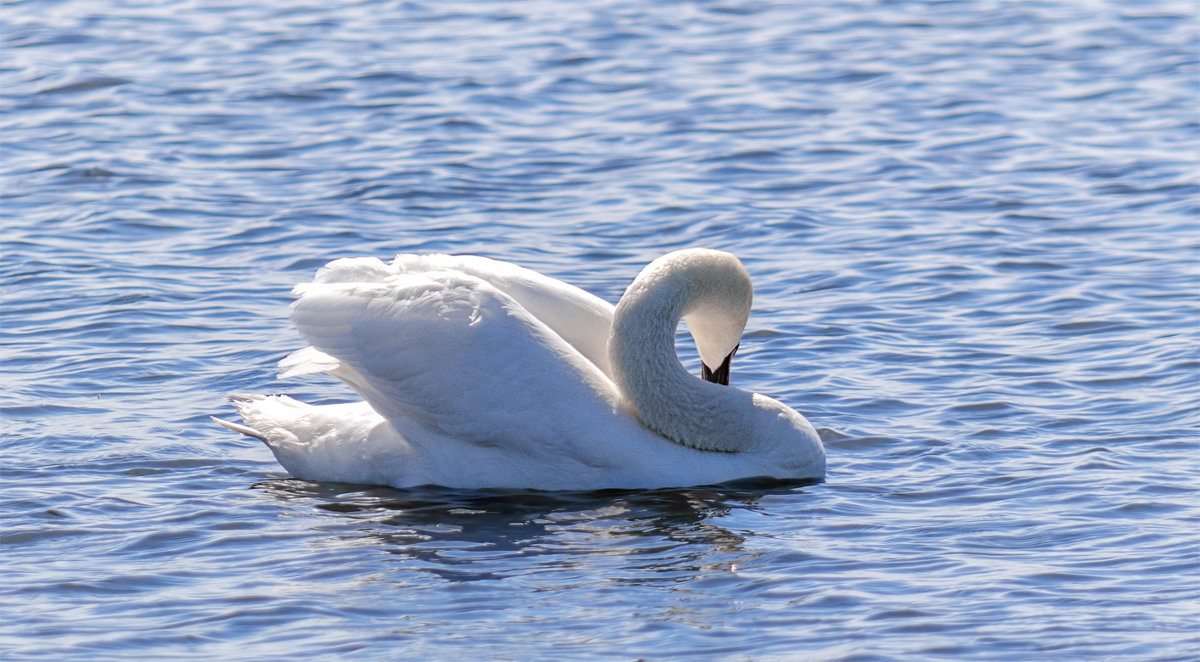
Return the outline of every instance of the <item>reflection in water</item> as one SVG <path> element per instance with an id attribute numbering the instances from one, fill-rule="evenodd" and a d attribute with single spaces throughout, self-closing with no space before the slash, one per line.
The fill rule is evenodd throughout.
<path id="1" fill-rule="evenodd" d="M 587 492 L 535 492 L 498 490 L 464 491 L 432 487 L 401 490 L 380 487 L 322 483 L 288 479 L 259 483 L 254 487 L 281 500 L 312 502 L 316 509 L 348 517 L 348 530 L 340 535 L 347 541 L 369 540 L 384 551 L 416 564 L 410 567 L 455 582 L 501 579 L 526 573 L 577 569 L 596 557 L 623 557 L 615 581 L 632 583 L 681 582 L 713 568 L 715 556 L 726 569 L 733 564 L 725 558 L 746 554 L 744 535 L 716 523 L 736 510 L 754 511 L 764 495 L 801 493 L 806 481 L 743 481 L 716 487 L 628 491 L 610 490 Z"/>

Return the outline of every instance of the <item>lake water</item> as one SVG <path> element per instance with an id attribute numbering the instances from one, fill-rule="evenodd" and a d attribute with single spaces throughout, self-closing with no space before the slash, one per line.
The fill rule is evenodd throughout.
<path id="1" fill-rule="evenodd" d="M 1200 658 L 1200 183 L 1200 31 L 1194 1 L 703 2 L 563 1 L 281 3 L 37 0 L 4 4 L 0 58 L 3 386 L 1 655 L 5 660 L 264 659 L 1194 660 Z M 276 381 L 274 362 L 302 344 L 286 317 L 289 287 L 334 257 L 433 251 L 482 254 L 532 267 L 615 301 L 643 264 L 669 250 L 698 244 L 740 255 L 756 281 L 756 307 L 734 369 L 734 383 L 778 398 L 807 415 L 827 442 L 826 483 L 563 494 L 391 489 L 290 480 L 261 444 L 212 425 L 209 415 L 230 416 L 228 392 L 283 392 L 316 403 L 353 397 L 332 379 Z M 694 371 L 695 351 L 681 342 L 681 358 Z"/>

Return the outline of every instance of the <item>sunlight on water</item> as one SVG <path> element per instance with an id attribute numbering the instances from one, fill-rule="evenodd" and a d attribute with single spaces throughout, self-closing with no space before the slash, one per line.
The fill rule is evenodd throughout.
<path id="1" fill-rule="evenodd" d="M 4 249 L 0 256 L 0 330 L 4 343 L 0 657 L 7 659 L 635 659 L 1194 659 L 1200 647 L 1200 506 L 1197 502 L 1200 303 L 1196 8 L 1193 2 L 570 2 L 336 3 L 321 6 L 61 1 L 6 4 L 0 70 Z M 640 267 L 666 251 L 695 244 L 736 252 L 755 278 L 755 309 L 735 363 L 734 382 L 792 405 L 818 426 L 829 452 L 828 481 L 817 485 L 751 483 L 679 490 L 555 494 L 336 486 L 290 480 L 261 445 L 212 425 L 230 392 L 282 392 L 315 403 L 355 397 L 330 379 L 275 380 L 274 362 L 303 344 L 287 318 L 288 290 L 334 257 L 437 251 L 476 253 L 522 264 L 616 301 Z M 697 358 L 684 334 L 679 354 L 694 374 Z"/>

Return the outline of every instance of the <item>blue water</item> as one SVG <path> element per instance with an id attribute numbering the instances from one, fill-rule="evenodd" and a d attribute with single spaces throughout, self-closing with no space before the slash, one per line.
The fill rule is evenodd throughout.
<path id="1" fill-rule="evenodd" d="M 1194 660 L 1200 657 L 1200 113 L 1200 26 L 1194 1 L 702 2 L 595 1 L 227 3 L 36 0 L 3 5 L 0 98 L 2 392 L 0 657 L 13 660 L 264 659 Z M 284 392 L 314 403 L 352 397 L 331 379 L 276 381 L 273 362 L 303 344 L 285 316 L 289 289 L 333 257 L 431 251 L 482 254 L 532 267 L 615 301 L 643 264 L 671 249 L 697 244 L 739 254 L 756 281 L 756 307 L 734 369 L 734 382 L 795 406 L 819 428 L 829 450 L 828 482 L 809 486 L 734 485 L 678 490 L 570 494 L 388 489 L 290 480 L 262 445 L 212 425 L 230 392 Z"/>

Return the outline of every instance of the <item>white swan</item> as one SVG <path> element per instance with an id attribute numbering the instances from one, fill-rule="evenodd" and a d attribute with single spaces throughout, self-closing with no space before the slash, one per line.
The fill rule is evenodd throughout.
<path id="1" fill-rule="evenodd" d="M 435 484 L 449 487 L 578 490 L 702 485 L 754 477 L 823 479 L 826 453 L 815 429 L 798 412 L 768 397 L 728 386 L 729 365 L 750 312 L 752 289 L 749 275 L 735 256 L 714 250 L 686 249 L 658 258 L 638 275 L 615 308 L 580 289 L 520 267 L 479 257 L 400 255 L 389 265 L 371 257 L 336 260 L 320 270 L 312 282 L 296 286 L 290 316 L 311 346 L 280 361 L 281 377 L 324 371 L 343 380 L 363 397 L 363 403 L 311 406 L 285 396 L 232 396 L 245 425 L 214 419 L 230 429 L 263 440 L 290 475 L 310 480 L 409 486 Z M 680 319 L 685 319 L 702 359 L 704 380 L 688 375 L 675 354 L 674 335 Z"/>

